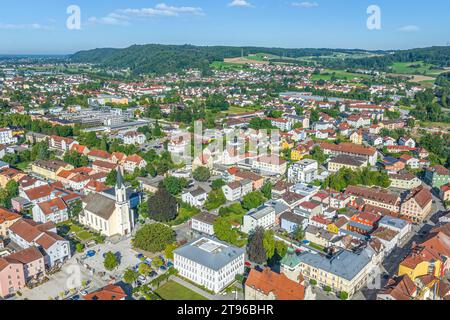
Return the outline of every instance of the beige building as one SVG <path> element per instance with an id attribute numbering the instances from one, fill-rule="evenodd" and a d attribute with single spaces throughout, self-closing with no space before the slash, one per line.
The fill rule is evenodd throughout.
<path id="1" fill-rule="evenodd" d="M 344 168 L 347 168 L 355 171 L 361 169 L 368 166 L 367 161 L 365 158 L 353 156 L 344 155 L 340 155 L 328 161 L 328 171 L 333 172 L 337 172 Z"/>
<path id="2" fill-rule="evenodd" d="M 12 225 L 22 217 L 20 215 L 3 208 L 0 208 L 0 239 L 2 238 L 4 239 L 8 237 L 8 231 L 11 225 Z"/>
<path id="3" fill-rule="evenodd" d="M 400 214 L 410 219 L 414 222 L 421 222 L 426 219 L 432 210 L 432 197 L 431 193 L 427 189 L 423 187 L 419 187 L 418 189 L 412 190 L 405 200 L 401 206 L 401 210 Z"/>
<path id="4" fill-rule="evenodd" d="M 58 160 L 38 160 L 32 163 L 32 172 L 44 178 L 56 181 L 58 180 L 58 175 L 61 171 L 66 170 L 73 170 L 74 166 L 62 161 Z"/>
<path id="5" fill-rule="evenodd" d="M 411 190 L 416 188 L 422 185 L 422 183 L 420 179 L 414 175 L 410 173 L 406 173 L 404 174 L 393 174 L 389 175 L 390 181 L 391 179 L 391 183 L 390 187 L 393 188 Z"/>
<path id="6" fill-rule="evenodd" d="M 345 292 L 350 297 L 367 284 L 368 276 L 373 268 L 373 264 L 368 252 L 365 250 L 358 254 L 345 250 L 340 251 L 336 253 L 330 258 L 324 255 L 305 252 L 298 254 L 290 250 L 286 256 L 281 260 L 281 273 L 285 273 L 288 278 L 296 282 L 300 277 L 304 277 L 305 281 L 309 282 L 314 281 L 321 287 L 329 287 L 333 292 L 338 293 Z"/>

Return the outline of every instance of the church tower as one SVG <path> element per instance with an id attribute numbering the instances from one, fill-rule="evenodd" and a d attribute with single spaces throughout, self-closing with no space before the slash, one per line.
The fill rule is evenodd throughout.
<path id="1" fill-rule="evenodd" d="M 119 230 L 121 235 L 129 235 L 134 227 L 134 220 L 132 212 L 130 208 L 130 204 L 127 195 L 127 191 L 125 185 L 123 181 L 123 177 L 120 165 L 117 169 L 117 176 L 115 188 L 115 199 L 116 212 L 118 220 L 118 224 Z"/>

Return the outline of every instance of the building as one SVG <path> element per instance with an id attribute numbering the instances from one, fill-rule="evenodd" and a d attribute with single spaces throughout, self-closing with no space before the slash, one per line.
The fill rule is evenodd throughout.
<path id="1" fill-rule="evenodd" d="M 395 213 L 400 213 L 400 197 L 395 194 L 382 189 L 376 188 L 371 188 L 355 186 L 350 186 L 346 188 L 345 194 L 351 197 L 353 202 L 357 199 L 363 199 L 364 203 L 388 210 Z"/>
<path id="2" fill-rule="evenodd" d="M 391 174 L 390 173 L 389 178 L 391 182 L 390 188 L 395 188 L 400 189 L 411 190 L 416 188 L 422 185 L 422 182 L 418 177 L 411 173 L 404 173 L 402 174 Z"/>
<path id="3" fill-rule="evenodd" d="M 234 174 L 234 178 L 236 181 L 247 180 L 252 181 L 253 187 L 253 191 L 258 190 L 262 188 L 264 184 L 264 178 L 261 176 L 252 172 L 248 171 L 242 171 L 240 170 L 235 173 Z"/>
<path id="4" fill-rule="evenodd" d="M 184 192 L 182 195 L 182 201 L 189 204 L 189 205 L 200 208 L 201 207 L 205 204 L 208 195 L 206 191 L 199 187 L 196 190 Z"/>
<path id="5" fill-rule="evenodd" d="M 45 274 L 46 270 L 45 265 L 45 261 L 44 257 L 37 247 L 32 246 L 26 249 L 23 249 L 7 256 L 8 261 L 13 261 L 21 263 L 24 273 L 25 284 L 32 280 L 37 280 L 42 278 Z"/>
<path id="6" fill-rule="evenodd" d="M 439 194 L 442 201 L 447 202 L 445 201 L 450 201 L 450 184 L 446 184 L 446 185 L 440 187 L 440 192 Z"/>
<path id="7" fill-rule="evenodd" d="M 31 247 L 36 247 L 40 249 L 44 252 L 44 259 L 46 267 L 50 269 L 62 264 L 70 258 L 71 254 L 69 241 L 61 237 L 57 233 L 56 226 L 51 222 L 43 224 L 38 224 L 32 220 L 22 219 L 12 225 L 9 230 L 10 240 L 23 249 L 27 249 Z"/>
<path id="8" fill-rule="evenodd" d="M 403 202 L 401 206 L 400 214 L 414 222 L 421 222 L 425 220 L 431 212 L 432 208 L 432 194 L 424 187 L 420 187 L 411 191 Z"/>
<path id="9" fill-rule="evenodd" d="M 33 162 L 31 168 L 32 168 L 32 172 L 42 177 L 50 180 L 57 181 L 58 179 L 58 175 L 61 171 L 66 170 L 72 170 L 75 168 L 71 164 L 58 160 L 38 160 Z"/>
<path id="10" fill-rule="evenodd" d="M 146 140 L 146 136 L 143 134 L 138 132 L 132 131 L 128 132 L 123 135 L 123 140 L 124 144 L 129 145 L 139 145 L 144 144 Z"/>
<path id="11" fill-rule="evenodd" d="M 252 169 L 262 174 L 273 175 L 282 175 L 286 173 L 287 167 L 287 162 L 283 159 L 276 155 L 264 155 L 266 156 L 261 156 L 255 159 L 252 164 Z"/>
<path id="12" fill-rule="evenodd" d="M 332 156 L 336 156 L 344 154 L 345 155 L 361 157 L 366 159 L 369 165 L 375 166 L 377 161 L 377 150 L 373 148 L 361 146 L 356 144 L 343 142 L 338 145 L 324 142 L 320 144 L 321 149 L 323 150 L 325 154 Z"/>
<path id="13" fill-rule="evenodd" d="M 134 226 L 134 217 L 131 208 L 128 194 L 124 184 L 121 171 L 118 169 L 116 186 L 114 195 L 105 192 L 99 193 L 91 192 L 82 201 L 83 210 L 79 216 L 79 222 L 108 237 L 114 236 L 115 235 L 126 236 L 130 235 Z"/>
<path id="14" fill-rule="evenodd" d="M 399 276 L 407 275 L 414 281 L 421 276 L 430 275 L 440 278 L 443 273 L 443 262 L 440 253 L 435 249 L 429 247 L 421 246 L 416 246 L 408 256 L 399 264 L 398 275 Z"/>
<path id="15" fill-rule="evenodd" d="M 450 171 L 444 167 L 440 165 L 436 165 L 438 166 L 431 167 L 426 170 L 424 179 L 426 183 L 430 185 L 434 188 L 439 188 L 444 185 L 450 183 Z"/>
<path id="16" fill-rule="evenodd" d="M 50 200 L 39 203 L 33 207 L 32 212 L 33 216 L 33 220 L 37 222 L 42 223 L 52 222 L 56 224 L 69 220 L 69 206 L 65 203 L 63 199 L 59 198 L 55 198 Z"/>
<path id="17" fill-rule="evenodd" d="M 251 270 L 245 283 L 245 300 L 267 301 L 268 300 L 304 300 L 305 294 L 305 287 L 297 281 L 294 281 L 282 274 L 271 271 L 268 267 L 262 271 L 254 269 Z"/>
<path id="18" fill-rule="evenodd" d="M 245 233 L 249 233 L 257 227 L 261 227 L 265 229 L 269 228 L 275 224 L 276 220 L 276 216 L 275 209 L 271 206 L 265 204 L 257 208 L 250 210 L 243 218 L 243 225 L 241 231 Z"/>
<path id="19" fill-rule="evenodd" d="M 25 279 L 23 265 L 18 261 L 0 257 L 0 298 L 6 298 L 13 295 L 18 291 L 25 287 L 26 284 Z"/>
<path id="20" fill-rule="evenodd" d="M 212 236 L 214 235 L 214 222 L 217 220 L 218 216 L 216 215 L 211 214 L 207 212 L 203 212 L 193 217 L 192 217 L 190 225 L 191 225 L 191 229 L 201 233 L 203 233 L 207 235 Z"/>
<path id="21" fill-rule="evenodd" d="M 279 118 L 267 118 L 267 120 L 270 120 L 272 125 L 282 131 L 290 131 L 292 128 L 292 122 L 289 121 L 285 119 Z"/>
<path id="22" fill-rule="evenodd" d="M 316 281 L 319 286 L 324 287 L 329 287 L 334 292 L 339 293 L 343 292 L 347 293 L 350 297 L 367 284 L 367 279 L 373 267 L 371 258 L 365 250 L 358 254 L 347 250 L 342 250 L 334 254 L 331 258 L 321 254 L 306 252 L 298 254 L 290 249 L 281 262 L 281 272 L 294 281 L 298 281 L 301 274 L 305 279 L 305 281 Z"/>
<path id="23" fill-rule="evenodd" d="M 74 145 L 78 145 L 80 143 L 74 139 L 57 136 L 51 136 L 49 139 L 49 147 L 52 149 L 58 150 L 64 152 L 71 150 Z"/>
<path id="24" fill-rule="evenodd" d="M 138 155 L 135 154 L 127 157 L 126 157 L 123 164 L 125 171 L 134 173 L 133 172 L 137 169 L 142 169 L 146 167 L 147 163 L 143 158 Z"/>
<path id="25" fill-rule="evenodd" d="M 83 297 L 83 300 L 96 301 L 111 301 L 126 300 L 127 296 L 125 292 L 121 287 L 117 285 L 110 284 L 98 290 L 88 294 Z"/>
<path id="26" fill-rule="evenodd" d="M 202 237 L 174 250 L 174 267 L 178 272 L 178 274 L 201 286 L 203 286 L 215 293 L 219 292 L 235 281 L 236 274 L 244 274 L 245 250 L 235 247 L 223 242 L 206 237 Z"/>
<path id="27" fill-rule="evenodd" d="M 13 136 L 13 132 L 11 129 L 7 128 L 0 128 L 0 143 L 1 145 L 5 145 L 17 143 L 17 138 Z"/>
<path id="28" fill-rule="evenodd" d="M 395 279 L 389 279 L 389 281 L 377 295 L 377 300 L 389 300 L 389 301 L 393 300 L 404 301 L 414 300 L 418 293 L 418 289 L 415 283 L 406 275 L 403 276 L 394 278 Z"/>
<path id="29" fill-rule="evenodd" d="M 350 169 L 353 170 L 359 170 L 367 166 L 367 161 L 365 158 L 354 156 L 342 155 L 338 155 L 340 156 L 335 157 L 328 162 L 328 171 L 333 172 L 337 172 L 344 168 Z"/>
<path id="30" fill-rule="evenodd" d="M 288 181 L 292 183 L 310 183 L 317 179 L 318 175 L 318 162 L 312 159 L 305 159 L 291 165 L 288 170 Z"/>
<path id="31" fill-rule="evenodd" d="M 403 219 L 393 217 L 389 216 L 384 216 L 378 221 L 378 226 L 398 232 L 399 236 L 399 240 L 402 241 L 407 238 L 410 233 L 411 233 L 412 227 L 411 223 Z"/>
<path id="32" fill-rule="evenodd" d="M 229 201 L 236 201 L 240 199 L 246 195 L 247 194 L 253 191 L 253 185 L 252 181 L 248 180 L 241 180 L 237 181 L 234 181 L 227 184 L 222 187 L 222 190 L 224 194 L 226 199 Z"/>
<path id="33" fill-rule="evenodd" d="M 10 226 L 17 222 L 21 217 L 22 216 L 18 214 L 10 211 L 4 208 L 0 208 L 0 239 L 5 239 L 8 237 L 8 233 Z"/>

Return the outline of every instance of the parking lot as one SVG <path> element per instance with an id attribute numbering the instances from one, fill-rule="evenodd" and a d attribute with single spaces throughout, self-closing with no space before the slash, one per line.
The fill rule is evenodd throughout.
<path id="1" fill-rule="evenodd" d="M 95 255 L 93 257 L 89 257 L 82 259 L 82 263 L 93 270 L 94 273 L 101 272 L 106 272 L 106 274 L 118 279 L 124 272 L 127 268 L 132 267 L 140 263 L 140 261 L 137 257 L 137 252 L 132 248 L 131 243 L 131 239 L 126 239 L 116 243 L 110 243 L 100 244 L 92 247 L 89 249 L 95 251 Z M 108 252 L 111 252 L 115 254 L 119 257 L 120 264 L 116 269 L 110 272 L 110 271 L 105 270 L 103 263 L 105 258 L 102 256 Z"/>

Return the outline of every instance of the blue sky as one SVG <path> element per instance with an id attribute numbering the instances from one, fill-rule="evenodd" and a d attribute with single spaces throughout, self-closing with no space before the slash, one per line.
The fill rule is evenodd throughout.
<path id="1" fill-rule="evenodd" d="M 246 45 L 300 48 L 309 47 L 383 49 L 399 49 L 450 44 L 450 24 L 448 17 L 450 2 L 446 0 L 313 0 L 309 1 L 295 0 L 70 0 L 16 0 L 0 2 L 0 54 L 26 54 L 71 53 L 81 50 L 102 47 L 126 47 L 133 44 L 158 43 L 171 44 L 220 45 Z M 81 8 L 81 30 L 70 30 L 66 29 L 67 7 L 73 4 Z M 366 26 L 368 5 L 377 4 L 381 10 L 381 30 L 369 30 Z"/>

